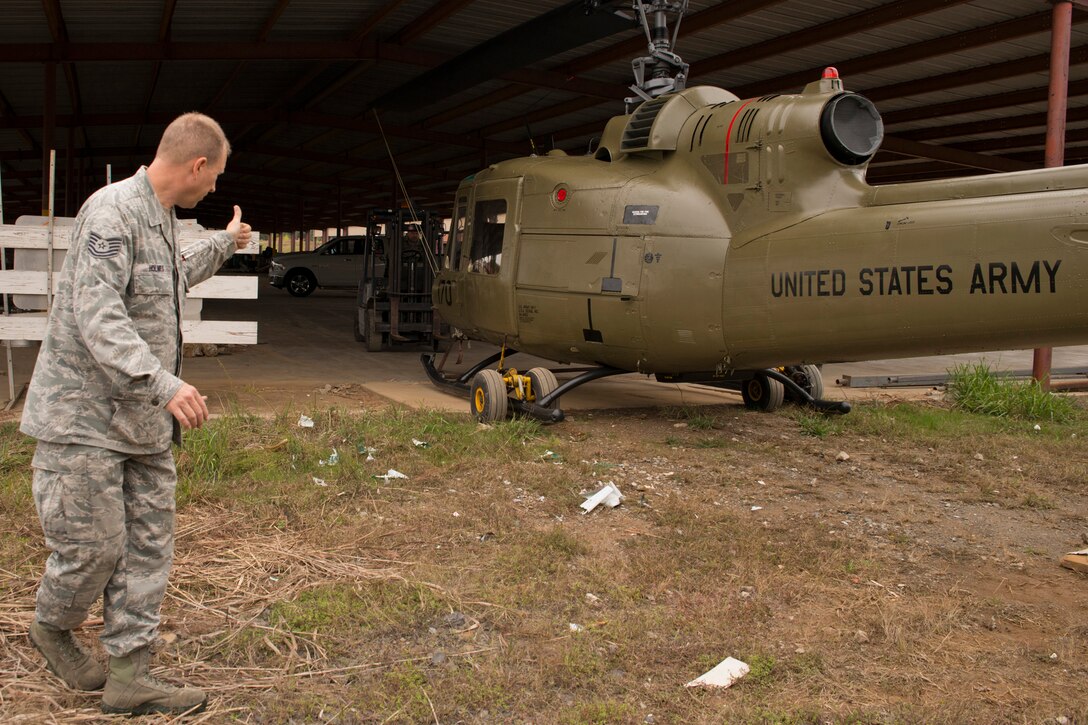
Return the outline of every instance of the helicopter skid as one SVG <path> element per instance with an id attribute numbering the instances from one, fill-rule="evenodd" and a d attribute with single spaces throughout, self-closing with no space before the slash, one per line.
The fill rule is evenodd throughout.
<path id="1" fill-rule="evenodd" d="M 765 412 L 773 412 L 781 406 L 788 392 L 792 400 L 824 413 L 845 414 L 851 412 L 850 402 L 825 400 L 815 397 L 798 382 L 798 378 L 804 379 L 808 376 L 820 376 L 819 369 L 814 366 L 800 366 L 791 368 L 744 371 L 735 371 L 732 376 L 724 378 L 703 373 L 659 374 L 655 376 L 658 381 L 664 382 L 696 384 L 741 392 L 746 407 Z M 807 382 L 810 388 L 816 386 L 817 381 L 808 378 Z M 822 381 L 818 382 L 817 390 L 822 391 Z"/>
<path id="2" fill-rule="evenodd" d="M 621 369 L 606 367 L 579 369 L 579 375 L 558 385 L 552 379 L 552 388 L 539 392 L 529 386 L 530 394 L 526 392 L 525 384 L 539 368 L 522 375 L 513 369 L 489 370 L 491 364 L 517 353 L 511 349 L 486 358 L 456 378 L 451 378 L 435 368 L 435 353 L 422 353 L 420 359 L 430 381 L 438 387 L 459 395 L 469 395 L 471 412 L 483 423 L 504 418 L 509 410 L 546 422 L 561 422 L 566 415 L 557 403 L 561 396 L 586 383 L 605 377 L 630 372 Z M 816 366 L 802 366 L 798 368 L 740 371 L 732 377 L 724 378 L 692 373 L 675 375 L 657 374 L 658 381 L 678 383 L 684 382 L 740 391 L 747 408 L 769 412 L 776 410 L 781 406 L 788 392 L 791 399 L 824 413 L 846 414 L 852 409 L 848 402 L 814 398 L 809 390 L 822 391 L 822 381 L 811 379 L 821 374 Z M 808 389 L 798 383 L 807 377 Z M 488 379 L 476 382 L 480 372 Z"/>

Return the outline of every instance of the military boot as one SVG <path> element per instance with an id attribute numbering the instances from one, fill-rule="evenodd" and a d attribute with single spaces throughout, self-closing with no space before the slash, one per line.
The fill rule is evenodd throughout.
<path id="1" fill-rule="evenodd" d="M 49 669 L 73 688 L 79 690 L 90 691 L 102 689 L 107 676 L 104 669 L 72 634 L 70 630 L 60 630 L 36 621 L 30 625 L 29 639 L 45 658 Z"/>
<path id="2" fill-rule="evenodd" d="M 202 690 L 186 686 L 178 687 L 158 680 L 149 674 L 149 664 L 151 656 L 151 646 L 145 646 L 124 657 L 110 657 L 109 676 L 106 682 L 101 707 L 104 713 L 122 713 L 136 715 L 154 713 L 176 714 L 202 712 L 206 704 L 206 695 Z"/>

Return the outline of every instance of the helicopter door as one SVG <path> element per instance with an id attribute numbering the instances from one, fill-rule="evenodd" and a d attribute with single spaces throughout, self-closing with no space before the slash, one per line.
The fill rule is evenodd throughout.
<path id="1" fill-rule="evenodd" d="M 467 252 L 462 259 L 466 273 L 463 278 L 464 291 L 463 298 L 472 301 L 473 309 L 464 311 L 471 316 L 472 328 L 492 333 L 495 338 L 517 335 L 513 301 L 514 277 L 516 266 L 516 223 L 521 184 L 521 178 L 517 180 L 479 183 L 476 187 L 467 232 Z"/>
<path id="2" fill-rule="evenodd" d="M 442 269 L 436 284 L 433 289 L 433 302 L 439 315 L 448 321 L 461 319 L 462 309 L 461 288 L 464 284 L 466 264 L 463 260 L 463 253 L 468 251 L 465 238 L 468 210 L 468 196 L 458 196 L 454 209 L 454 214 L 451 220 L 448 241 L 442 260 Z"/>
<path id="3" fill-rule="evenodd" d="M 629 236 L 534 234 L 525 233 L 520 238 L 517 300 L 519 317 L 519 338 L 525 345 L 540 349 L 550 349 L 549 355 L 561 359 L 571 358 L 571 353 L 579 353 L 578 359 L 588 359 L 618 366 L 635 364 L 630 351 L 644 347 L 641 325 L 639 292 L 642 273 L 644 244 L 641 238 Z"/>

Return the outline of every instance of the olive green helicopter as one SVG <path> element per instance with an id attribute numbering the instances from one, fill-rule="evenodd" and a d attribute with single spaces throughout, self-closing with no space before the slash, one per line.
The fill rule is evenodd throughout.
<path id="1" fill-rule="evenodd" d="M 504 419 L 510 411 L 561 421 L 560 396 L 581 384 L 617 373 L 638 372 L 668 381 L 739 389 L 747 407 L 771 412 L 790 399 L 833 412 L 848 412 L 848 403 L 824 401 L 821 363 L 1088 343 L 1088 165 L 876 186 L 866 183 L 865 170 L 883 140 L 883 121 L 871 101 L 847 90 L 833 67 L 796 94 L 743 99 L 715 86 L 686 87 L 688 67 L 673 51 L 668 15 L 682 16 L 687 2 L 635 0 L 629 4 L 646 33 L 650 56 L 637 59 L 628 113 L 609 120 L 594 151 L 581 157 L 559 151 L 497 163 L 465 179 L 457 190 L 445 257 L 431 289 L 435 311 L 465 336 L 499 345 L 503 349 L 455 378 L 436 369 L 434 353 L 421 356 L 429 377 L 438 385 L 468 393 L 471 413 L 482 421 Z M 561 384 L 550 369 L 538 366 L 522 374 L 505 363 L 519 351 L 558 362 L 592 364 Z"/>

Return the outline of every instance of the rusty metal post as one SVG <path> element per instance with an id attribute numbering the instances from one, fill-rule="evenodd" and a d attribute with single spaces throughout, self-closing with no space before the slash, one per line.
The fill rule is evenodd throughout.
<path id="1" fill-rule="evenodd" d="M 1052 21 L 1052 32 L 1045 155 L 1044 166 L 1049 167 L 1061 167 L 1064 163 L 1064 151 L 1067 107 L 1072 8 L 1072 0 L 1055 0 L 1053 4 Z M 1039 382 L 1044 390 L 1049 390 L 1052 361 L 1052 347 L 1034 349 L 1032 378 Z"/>

